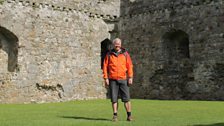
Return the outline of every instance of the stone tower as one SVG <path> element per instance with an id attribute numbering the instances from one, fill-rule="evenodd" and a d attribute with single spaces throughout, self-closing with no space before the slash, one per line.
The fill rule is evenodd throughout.
<path id="1" fill-rule="evenodd" d="M 103 86 L 100 65 L 101 42 L 111 39 L 111 34 L 114 34 L 114 20 L 119 16 L 120 4 L 118 0 L 61 0 L 4 0 L 0 6 L 0 103 L 13 103 L 36 102 L 53 102 L 80 99 L 87 99 L 106 98 L 106 91 Z"/>
<path id="2" fill-rule="evenodd" d="M 163 99 L 190 99 L 213 100 L 224 100 L 224 19 L 224 0 L 193 0 L 195 1 L 181 0 L 176 1 L 170 0 L 121 0 L 121 13 L 119 25 L 120 35 L 132 56 L 135 68 L 135 78 L 133 87 L 132 96 L 136 98 Z"/>

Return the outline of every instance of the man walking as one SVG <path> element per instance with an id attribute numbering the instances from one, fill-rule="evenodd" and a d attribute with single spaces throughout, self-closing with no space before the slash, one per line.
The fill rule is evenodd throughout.
<path id="1" fill-rule="evenodd" d="M 121 96 L 122 102 L 124 102 L 124 104 L 127 114 L 127 121 L 132 121 L 131 110 L 131 104 L 130 99 L 129 86 L 132 85 L 133 81 L 133 65 L 130 56 L 127 51 L 123 48 L 121 46 L 121 40 L 118 38 L 117 38 L 113 40 L 113 47 L 114 47 L 106 56 L 104 60 L 103 67 L 103 75 L 105 82 L 105 86 L 109 86 L 110 93 L 113 111 L 113 117 L 112 121 L 116 121 L 118 120 L 117 115 L 118 109 L 117 111 L 118 105 L 118 94 L 122 95 Z"/>

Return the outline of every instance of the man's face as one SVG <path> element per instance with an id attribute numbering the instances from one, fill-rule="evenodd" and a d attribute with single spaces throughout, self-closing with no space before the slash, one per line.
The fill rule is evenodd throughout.
<path id="1" fill-rule="evenodd" d="M 118 51 L 121 49 L 121 42 L 119 41 L 115 41 L 114 44 L 114 48 L 117 52 Z"/>

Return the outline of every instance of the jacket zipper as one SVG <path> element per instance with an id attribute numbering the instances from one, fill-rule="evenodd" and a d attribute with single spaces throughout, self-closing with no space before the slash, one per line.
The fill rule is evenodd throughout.
<path id="1" fill-rule="evenodd" d="M 118 66 L 118 60 L 119 54 L 117 57 L 117 81 L 118 79 L 118 69 L 119 71 Z"/>

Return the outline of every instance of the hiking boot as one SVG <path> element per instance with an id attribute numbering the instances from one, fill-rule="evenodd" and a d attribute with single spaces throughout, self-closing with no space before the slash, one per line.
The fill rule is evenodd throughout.
<path id="1" fill-rule="evenodd" d="M 118 117 L 114 115 L 112 119 L 113 123 L 114 122 L 118 121 Z"/>
<path id="2" fill-rule="evenodd" d="M 127 117 L 127 121 L 133 121 L 133 120 L 132 116 L 128 116 L 130 117 Z"/>

